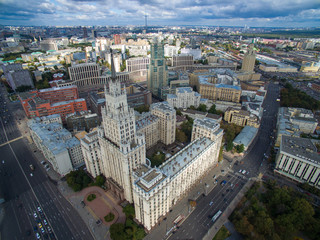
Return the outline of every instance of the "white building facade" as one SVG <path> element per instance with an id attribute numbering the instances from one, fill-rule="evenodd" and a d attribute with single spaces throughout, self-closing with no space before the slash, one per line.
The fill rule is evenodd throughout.
<path id="1" fill-rule="evenodd" d="M 176 94 L 167 94 L 167 102 L 173 107 L 177 108 L 181 108 L 185 109 L 190 107 L 191 106 L 198 107 L 200 103 L 201 95 L 198 93 L 193 91 L 191 87 L 179 87 L 181 88 L 176 88 Z"/>

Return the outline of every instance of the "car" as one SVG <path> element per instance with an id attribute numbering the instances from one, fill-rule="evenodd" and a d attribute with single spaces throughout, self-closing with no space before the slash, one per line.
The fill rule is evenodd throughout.
<path id="1" fill-rule="evenodd" d="M 228 182 L 225 180 L 224 179 L 221 183 L 222 186 L 226 184 Z"/>
<path id="2" fill-rule="evenodd" d="M 242 171 L 242 169 L 240 169 L 239 172 L 240 174 Z"/>
<path id="3" fill-rule="evenodd" d="M 50 227 L 51 226 L 47 226 L 47 229 L 50 234 L 52 231 Z"/>
<path id="4" fill-rule="evenodd" d="M 47 219 L 43 219 L 43 224 L 46 226 L 48 224 L 46 220 Z"/>
<path id="5" fill-rule="evenodd" d="M 36 220 L 37 216 L 37 215 L 35 211 L 33 215 Z"/>
<path id="6" fill-rule="evenodd" d="M 50 167 L 46 168 L 46 171 L 49 171 L 50 169 Z"/>
<path id="7" fill-rule="evenodd" d="M 46 233 L 45 232 L 44 228 L 42 228 L 40 229 L 42 234 Z"/>
<path id="8" fill-rule="evenodd" d="M 42 210 L 40 207 L 37 207 L 37 209 L 41 214 Z"/>
<path id="9" fill-rule="evenodd" d="M 41 161 L 41 164 L 45 165 L 47 163 L 45 161 Z"/>
<path id="10" fill-rule="evenodd" d="M 37 231 L 36 236 L 37 237 L 35 238 L 40 239 L 40 235 Z"/>
<path id="11" fill-rule="evenodd" d="M 209 206 L 212 206 L 213 204 L 212 200 L 209 204 Z"/>
<path id="12" fill-rule="evenodd" d="M 38 227 L 41 229 L 42 228 L 42 224 L 40 223 L 38 223 Z"/>

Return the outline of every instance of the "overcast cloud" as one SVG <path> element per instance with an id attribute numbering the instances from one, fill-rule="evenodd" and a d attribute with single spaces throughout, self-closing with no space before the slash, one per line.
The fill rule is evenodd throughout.
<path id="1" fill-rule="evenodd" d="M 320 27 L 320 0 L 168 0 L 76 0 L 0 0 L 0 16 L 1 24 L 10 25 L 144 25 L 144 15 L 147 14 L 148 18 L 148 25 L 202 25 L 225 26 L 244 26 L 245 24 L 249 26 L 274 27 L 280 26 L 297 27 Z"/>

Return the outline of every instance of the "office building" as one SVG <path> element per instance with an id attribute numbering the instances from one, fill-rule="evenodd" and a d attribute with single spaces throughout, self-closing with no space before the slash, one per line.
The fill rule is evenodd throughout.
<path id="1" fill-rule="evenodd" d="M 30 87 L 34 88 L 34 86 L 32 78 L 28 70 L 23 69 L 22 64 L 17 63 L 13 63 L 15 64 L 1 65 L 1 67 L 2 69 L 7 82 L 11 88 L 15 91 L 18 87 L 23 86 L 32 86 Z"/>
<path id="2" fill-rule="evenodd" d="M 57 51 L 58 50 L 58 46 L 55 40 L 54 40 L 46 39 L 48 40 L 44 40 L 40 42 L 40 46 L 41 50 L 46 51 L 53 50 Z"/>
<path id="3" fill-rule="evenodd" d="M 168 74 L 167 70 L 166 61 L 164 57 L 164 48 L 163 43 L 155 39 L 151 45 L 151 57 L 149 66 L 148 71 L 148 75 L 147 84 L 148 88 L 152 93 L 153 94 L 159 97 L 163 97 L 163 88 L 167 87 L 168 85 Z"/>
<path id="4" fill-rule="evenodd" d="M 310 139 L 300 138 L 287 136 L 283 135 L 281 139 L 280 149 L 279 150 L 276 157 L 276 161 L 275 172 L 280 174 L 300 183 L 307 183 L 319 189 L 320 189 L 320 156 L 318 152 L 316 147 Z"/>
<path id="5" fill-rule="evenodd" d="M 142 71 L 146 71 L 148 67 L 150 60 L 149 58 L 145 57 L 138 57 L 136 58 L 130 58 L 126 60 L 126 71 L 129 72 Z"/>
<path id="6" fill-rule="evenodd" d="M 71 81 L 76 82 L 81 80 L 87 82 L 85 83 L 89 84 L 89 82 L 92 78 L 96 78 L 101 76 L 101 73 L 99 65 L 95 63 L 83 63 L 81 64 L 75 64 L 68 68 L 70 79 Z"/>
<path id="7" fill-rule="evenodd" d="M 118 34 L 114 34 L 113 38 L 114 40 L 114 44 L 117 45 L 121 44 L 121 42 L 120 35 Z"/>
<path id="8" fill-rule="evenodd" d="M 314 116 L 311 110 L 300 108 L 291 108 L 281 107 L 278 112 L 277 121 L 277 134 L 275 144 L 276 147 L 279 147 L 281 142 L 281 138 L 284 134 L 286 136 L 299 137 L 302 133 L 309 134 L 313 134 L 318 124 L 318 122 Z"/>
<path id="9" fill-rule="evenodd" d="M 190 81 L 190 85 L 196 85 L 199 93 L 200 93 L 201 97 L 207 99 L 215 101 L 219 101 L 236 102 L 236 103 L 240 102 L 241 92 L 241 87 L 239 86 L 239 82 L 237 78 L 235 73 L 229 69 L 215 69 L 211 71 L 210 70 L 209 75 L 193 75 Z"/>
<path id="10" fill-rule="evenodd" d="M 201 95 L 198 93 L 193 91 L 191 87 L 178 87 L 180 88 L 176 88 L 176 93 L 174 94 L 167 94 L 167 101 L 172 107 L 177 108 L 188 108 L 191 106 L 193 106 L 197 108 L 199 106 L 200 102 Z"/>
<path id="11" fill-rule="evenodd" d="M 100 124 L 100 120 L 99 116 L 95 113 L 91 113 L 90 111 L 83 111 L 81 112 L 77 112 L 71 113 L 66 116 L 66 121 L 68 130 L 76 132 L 78 131 L 82 131 L 84 130 L 88 132 L 92 129 L 98 127 Z"/>
<path id="12" fill-rule="evenodd" d="M 235 108 L 229 107 L 226 111 L 223 119 L 229 123 L 233 123 L 240 126 L 251 126 L 257 128 L 259 128 L 260 124 L 259 118 L 255 115 L 246 110 L 237 109 Z"/>
<path id="13" fill-rule="evenodd" d="M 70 132 L 63 128 L 61 123 L 61 119 L 59 115 L 53 115 L 45 117 L 37 118 L 28 121 L 28 125 L 32 139 L 37 147 L 42 153 L 48 162 L 52 165 L 53 169 L 57 172 L 62 176 L 79 167 L 84 164 L 84 160 L 79 140 L 72 136 Z"/>
<path id="14" fill-rule="evenodd" d="M 159 103 L 154 103 L 150 106 L 150 110 L 151 114 L 156 116 L 159 117 L 160 127 L 159 129 L 160 133 L 160 141 L 165 144 L 167 145 L 171 144 L 175 141 L 176 125 L 176 112 L 174 108 L 167 103 L 169 102 L 157 102 Z"/>
<path id="15" fill-rule="evenodd" d="M 192 66 L 194 64 L 194 60 L 193 55 L 189 54 L 181 54 L 177 55 L 173 55 L 172 58 L 172 64 L 170 64 L 174 67 L 188 66 Z"/>

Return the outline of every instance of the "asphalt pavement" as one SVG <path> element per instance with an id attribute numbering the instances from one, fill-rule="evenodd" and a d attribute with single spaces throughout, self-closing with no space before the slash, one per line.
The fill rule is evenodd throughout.
<path id="1" fill-rule="evenodd" d="M 0 175 L 1 193 L 6 202 L 0 205 L 2 216 L 0 227 L 0 239 L 33 239 L 37 238 L 42 239 L 81 239 L 85 240 L 93 238 L 87 227 L 77 212 L 72 206 L 60 193 L 54 181 L 51 181 L 48 177 L 45 170 L 36 158 L 28 140 L 28 132 L 26 128 L 26 121 L 20 103 L 10 103 L 4 88 L 0 87 L 1 96 L 0 113 Z M 34 167 L 34 171 L 30 168 L 31 163 Z"/>

